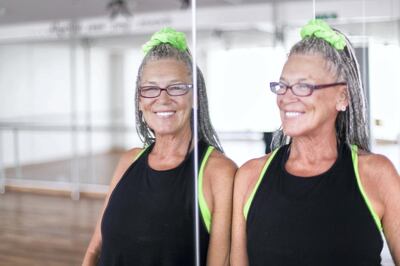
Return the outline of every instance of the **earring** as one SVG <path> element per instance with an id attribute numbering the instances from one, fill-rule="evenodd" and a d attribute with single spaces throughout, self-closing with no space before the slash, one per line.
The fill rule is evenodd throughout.
<path id="1" fill-rule="evenodd" d="M 343 112 L 346 111 L 346 106 L 342 106 L 341 108 L 341 112 L 342 110 Z"/>

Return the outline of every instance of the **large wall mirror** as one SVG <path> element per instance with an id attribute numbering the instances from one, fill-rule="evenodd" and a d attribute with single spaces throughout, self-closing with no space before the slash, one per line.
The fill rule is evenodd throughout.
<path id="1" fill-rule="evenodd" d="M 278 80 L 290 48 L 300 37 L 299 28 L 313 17 L 321 18 L 348 35 L 354 45 L 361 69 L 362 78 L 369 104 L 370 141 L 373 152 L 385 154 L 400 171 L 400 114 L 398 102 L 400 98 L 399 72 L 400 66 L 400 0 L 283 0 L 199 0 L 193 6 L 189 0 L 117 0 L 23 1 L 5 0 L 0 5 L 0 192 L 4 193 L 8 188 L 61 191 L 78 200 L 82 194 L 105 194 L 115 166 L 123 150 L 143 145 L 135 131 L 134 93 L 137 71 L 143 56 L 141 47 L 155 31 L 166 26 L 185 32 L 193 53 L 206 81 L 211 119 L 227 155 L 240 166 L 249 159 L 261 156 L 269 150 L 271 133 L 280 127 L 279 111 L 276 105 L 276 95 L 270 92 L 269 82 Z M 384 262 L 391 265 L 389 252 L 385 249 Z M 193 47 L 193 33 L 196 33 L 196 43 Z M 193 25 L 193 9 L 197 16 Z"/>

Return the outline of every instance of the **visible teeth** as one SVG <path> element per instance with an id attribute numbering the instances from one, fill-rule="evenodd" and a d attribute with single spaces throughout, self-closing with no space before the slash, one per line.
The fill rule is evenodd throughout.
<path id="1" fill-rule="evenodd" d="M 173 112 L 157 112 L 156 114 L 160 116 L 164 116 L 164 117 L 173 115 L 175 113 Z"/>
<path id="2" fill-rule="evenodd" d="M 297 112 L 286 112 L 285 115 L 289 117 L 295 117 L 300 115 L 303 113 Z"/>

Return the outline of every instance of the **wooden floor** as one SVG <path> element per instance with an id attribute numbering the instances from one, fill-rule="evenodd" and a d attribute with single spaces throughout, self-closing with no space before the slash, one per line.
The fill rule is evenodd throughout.
<path id="1" fill-rule="evenodd" d="M 78 171 L 81 183 L 108 185 L 112 176 L 114 170 L 123 152 L 121 151 L 110 151 L 110 152 L 99 154 L 95 154 L 90 157 L 84 156 L 79 156 L 76 161 L 77 171 Z M 16 168 L 10 167 L 4 169 L 5 178 L 13 178 L 45 181 L 66 182 L 71 182 L 74 180 L 71 176 L 71 166 L 73 163 L 73 159 L 65 159 L 63 160 L 55 160 L 38 163 L 21 165 L 20 170 L 20 176 L 17 176 Z"/>
<path id="2" fill-rule="evenodd" d="M 78 201 L 74 201 L 67 197 L 61 197 L 15 192 L 7 192 L 4 194 L 0 194 L 0 266 L 34 266 L 39 265 L 44 266 L 48 265 L 55 266 L 81 265 L 82 259 L 95 225 L 101 207 L 103 203 L 103 199 L 93 199 L 83 198 Z"/>

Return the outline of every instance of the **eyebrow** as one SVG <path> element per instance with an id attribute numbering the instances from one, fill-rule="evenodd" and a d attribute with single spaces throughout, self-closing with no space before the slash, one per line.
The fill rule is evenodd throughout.
<path id="1" fill-rule="evenodd" d="M 185 84 L 187 83 L 181 80 L 172 80 L 168 82 L 168 85 L 181 84 Z M 155 81 L 144 81 L 143 84 L 156 85 L 160 84 L 159 83 Z"/>
<path id="2" fill-rule="evenodd" d="M 181 80 L 172 80 L 171 79 L 170 84 L 180 84 L 185 83 L 185 84 L 187 83 Z"/>
<path id="3" fill-rule="evenodd" d="M 157 85 L 157 82 L 153 81 L 144 81 L 143 84 L 156 85 Z"/>
<path id="4" fill-rule="evenodd" d="M 297 83 L 307 81 L 307 78 L 300 78 L 302 79 L 298 79 L 295 83 Z M 288 82 L 284 77 L 280 77 L 280 81 L 282 81 L 288 83 Z"/>

